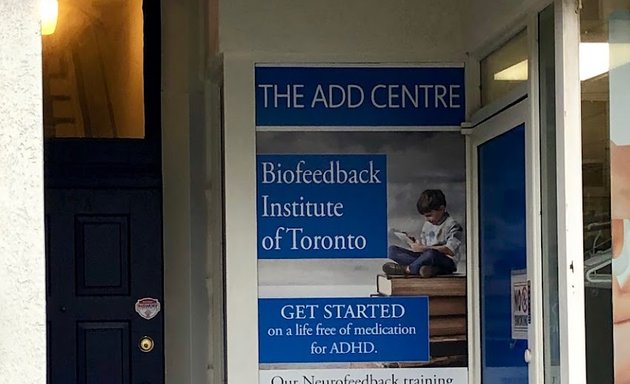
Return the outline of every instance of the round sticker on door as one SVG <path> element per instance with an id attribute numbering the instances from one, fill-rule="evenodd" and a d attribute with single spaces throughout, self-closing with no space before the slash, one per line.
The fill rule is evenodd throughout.
<path id="1" fill-rule="evenodd" d="M 141 298 L 136 302 L 135 306 L 135 310 L 143 319 L 149 320 L 155 317 L 161 310 L 161 306 L 159 300 L 152 298 Z"/>

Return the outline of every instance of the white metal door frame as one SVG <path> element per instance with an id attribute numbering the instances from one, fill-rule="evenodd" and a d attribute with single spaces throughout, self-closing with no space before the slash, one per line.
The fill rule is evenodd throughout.
<path id="1" fill-rule="evenodd" d="M 556 137 L 558 248 L 558 267 L 561 383 L 580 384 L 586 383 L 584 299 L 583 254 L 582 170 L 582 151 L 580 109 L 581 98 L 579 75 L 578 50 L 580 37 L 579 16 L 579 0 L 555 0 L 556 98 Z"/>
<path id="2" fill-rule="evenodd" d="M 479 236 L 478 213 L 478 165 L 477 150 L 478 146 L 512 129 L 521 124 L 525 124 L 526 182 L 526 226 L 527 266 L 528 278 L 531 283 L 531 304 L 532 322 L 529 328 L 528 348 L 531 352 L 531 359 L 528 366 L 530 383 L 543 383 L 542 298 L 542 279 L 540 249 L 540 192 L 538 180 L 540 171 L 537 153 L 537 147 L 534 140 L 536 136 L 531 119 L 532 97 L 521 96 L 505 109 L 470 129 L 467 138 L 468 172 L 468 213 L 471 218 L 468 223 L 470 257 L 467 261 L 470 279 L 469 289 L 469 322 L 470 326 L 469 337 L 471 341 L 470 382 L 481 383 L 481 316 L 479 304 L 481 300 L 480 287 L 478 240 Z"/>

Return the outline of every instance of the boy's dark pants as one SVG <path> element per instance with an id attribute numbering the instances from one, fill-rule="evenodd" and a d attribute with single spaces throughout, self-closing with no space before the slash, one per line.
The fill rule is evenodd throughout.
<path id="1" fill-rule="evenodd" d="M 409 266 L 411 274 L 418 274 L 421 266 L 430 266 L 436 269 L 436 275 L 440 275 L 449 274 L 455 272 L 456 268 L 455 262 L 448 256 L 434 249 L 430 249 L 423 252 L 416 252 L 396 246 L 390 246 L 388 249 L 388 257 L 392 260 L 403 266 Z"/>

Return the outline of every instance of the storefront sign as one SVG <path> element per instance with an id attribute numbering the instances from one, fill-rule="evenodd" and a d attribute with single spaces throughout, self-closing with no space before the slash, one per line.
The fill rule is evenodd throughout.
<path id="1" fill-rule="evenodd" d="M 410 368 L 399 368 L 394 370 L 374 369 L 367 368 L 361 369 L 319 369 L 301 370 L 293 369 L 260 371 L 260 383 L 281 384 L 377 384 L 426 384 L 457 383 L 467 383 L 467 369 L 449 368 L 424 368 L 420 369 Z"/>
<path id="2" fill-rule="evenodd" d="M 260 299 L 258 304 L 259 316 L 260 363 L 290 363 L 390 361 L 429 361 L 429 309 L 427 297 L 414 297 L 382 298 Z"/>
<path id="3" fill-rule="evenodd" d="M 256 67 L 257 171 L 258 351 L 261 384 L 310 383 L 408 383 L 443 382 L 465 384 L 467 379 L 467 340 L 465 239 L 461 228 L 465 226 L 465 140 L 459 132 L 441 129 L 446 126 L 458 126 L 463 117 L 463 68 L 459 66 L 431 67 L 356 65 L 349 66 L 267 65 Z M 416 273 L 407 277 L 386 275 L 382 268 L 394 254 L 404 259 L 405 252 L 411 252 L 411 238 L 425 245 L 451 233 L 438 226 L 424 228 L 425 217 L 418 212 L 419 196 L 425 190 L 441 190 L 446 196 L 451 221 L 460 225 L 449 243 L 459 262 L 456 276 L 449 268 L 443 276 L 422 278 Z M 409 237 L 395 236 L 403 230 Z M 419 255 L 411 253 L 408 258 L 415 260 Z M 450 269 L 451 259 L 443 255 Z"/>
<path id="4" fill-rule="evenodd" d="M 322 65 L 318 66 L 275 66 L 258 65 L 255 70 L 256 94 L 256 123 L 257 127 L 280 126 L 414 126 L 421 127 L 454 126 L 458 127 L 465 117 L 464 68 L 460 66 L 401 66 L 397 67 L 357 65 L 349 66 Z"/>
<path id="5" fill-rule="evenodd" d="M 371 155 L 258 155 L 257 185 L 258 191 L 258 259 L 317 258 L 363 258 L 386 257 L 387 247 L 387 210 L 386 185 L 387 179 L 386 156 L 375 154 Z"/>
<path id="6" fill-rule="evenodd" d="M 260 363 L 359 362 L 381 362 L 414 361 L 421 362 L 429 360 L 428 325 L 428 297 L 398 297 L 382 298 L 330 298 L 300 299 L 259 299 L 259 321 Z"/>

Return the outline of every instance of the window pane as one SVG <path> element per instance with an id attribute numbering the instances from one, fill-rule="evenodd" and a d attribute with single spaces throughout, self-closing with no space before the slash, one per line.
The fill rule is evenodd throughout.
<path id="1" fill-rule="evenodd" d="M 615 160 L 617 154 L 630 154 L 630 141 L 627 134 L 630 123 L 629 106 L 630 71 L 630 0 L 584 0 L 581 13 L 580 74 L 581 81 L 583 196 L 585 285 L 585 312 L 587 356 L 587 378 L 589 383 L 621 383 L 630 382 L 630 322 L 627 314 L 630 304 L 628 292 L 627 269 L 621 267 L 630 260 L 629 247 L 613 246 L 618 239 L 623 244 L 624 239 L 613 232 L 617 223 L 621 223 L 621 230 L 630 217 L 628 213 L 619 210 L 630 202 L 627 195 L 617 197 L 612 186 L 619 186 L 629 175 L 627 156 L 620 166 Z"/>
<path id="2" fill-rule="evenodd" d="M 481 102 L 482 106 L 487 105 L 503 96 L 518 85 L 523 83 L 527 80 L 528 72 L 528 53 L 527 34 L 525 29 L 515 36 L 504 45 L 489 55 L 480 62 L 481 70 Z"/>
<path id="3" fill-rule="evenodd" d="M 44 132 L 46 137 L 127 138 L 144 138 L 143 28 L 142 0 L 59 0 L 57 25 L 54 33 L 43 37 Z"/>

